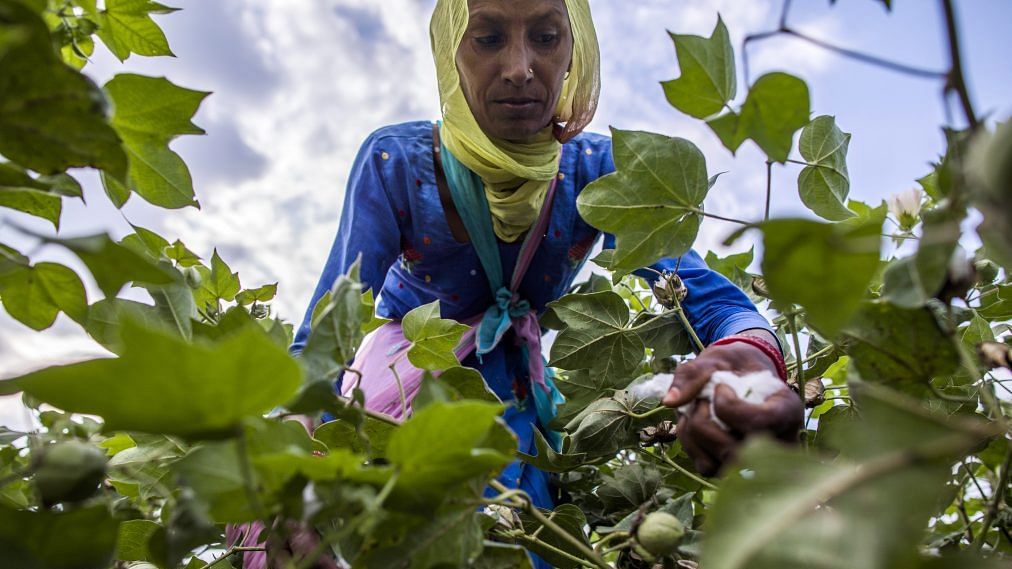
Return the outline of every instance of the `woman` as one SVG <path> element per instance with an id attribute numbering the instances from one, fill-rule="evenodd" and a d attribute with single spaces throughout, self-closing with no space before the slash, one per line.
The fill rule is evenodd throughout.
<path id="1" fill-rule="evenodd" d="M 441 123 L 415 122 L 381 128 L 365 140 L 352 169 L 337 237 L 291 350 L 299 353 L 307 339 L 313 305 L 360 255 L 362 284 L 380 294 L 376 311 L 395 321 L 366 341 L 362 350 L 373 357 L 396 350 L 397 321 L 413 308 L 439 299 L 443 317 L 477 324 L 485 313 L 502 316 L 513 331 L 487 334 L 488 321 L 477 335 L 477 350 L 462 354 L 462 364 L 480 370 L 490 388 L 503 400 L 512 402 L 504 415 L 524 452 L 532 452 L 533 429 L 544 428 L 551 384 L 539 375 L 537 346 L 529 341 L 517 345 L 525 302 L 539 315 L 547 303 L 564 295 L 600 234 L 576 213 L 575 200 L 584 185 L 614 170 L 608 137 L 580 133 L 594 115 L 599 87 L 597 42 L 586 0 L 438 0 L 430 27 L 443 114 Z M 684 304 L 694 328 L 708 346 L 691 364 L 681 366 L 664 404 L 676 406 L 693 400 L 714 370 L 782 370 L 782 360 L 768 325 L 744 294 L 690 253 L 677 262 L 679 274 L 691 292 Z M 705 412 L 681 420 L 679 436 L 701 472 L 713 474 L 747 432 L 763 429 L 796 436 L 802 413 L 798 397 L 775 397 L 762 406 L 743 403 L 724 387 L 717 390 L 717 411 L 736 435 L 720 430 Z M 552 508 L 546 474 L 517 461 L 500 478 L 505 485 L 526 489 L 539 507 Z M 389 379 L 362 373 L 367 407 L 389 412 L 378 393 L 389 386 Z M 677 260 L 665 258 L 652 268 L 673 270 Z M 353 367 L 368 367 L 370 360 L 361 356 Z M 605 236 L 606 246 L 613 246 L 613 237 Z M 506 286 L 512 275 L 515 287 Z"/>

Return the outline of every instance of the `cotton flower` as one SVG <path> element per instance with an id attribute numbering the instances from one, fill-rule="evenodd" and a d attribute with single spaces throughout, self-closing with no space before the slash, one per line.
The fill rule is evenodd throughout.
<path id="1" fill-rule="evenodd" d="M 910 231 L 917 223 L 921 209 L 921 205 L 923 194 L 922 190 L 915 188 L 909 189 L 895 194 L 888 199 L 888 204 L 889 210 L 899 223 L 900 227 L 903 231 Z"/>

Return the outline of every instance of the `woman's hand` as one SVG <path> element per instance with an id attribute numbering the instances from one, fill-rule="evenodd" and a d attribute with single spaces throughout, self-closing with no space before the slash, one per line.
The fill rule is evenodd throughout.
<path id="1" fill-rule="evenodd" d="M 691 413 L 680 417 L 677 428 L 677 435 L 688 455 L 694 460 L 697 471 L 706 476 L 714 476 L 727 461 L 731 460 L 745 437 L 755 432 L 768 432 L 780 440 L 795 442 L 803 422 L 804 408 L 801 399 L 791 390 L 786 388 L 775 393 L 759 404 L 749 403 L 737 397 L 733 389 L 725 385 L 718 385 L 714 392 L 713 408 L 715 415 L 731 429 L 726 431 L 710 418 L 710 405 L 696 405 Z M 694 359 L 676 368 L 672 384 L 662 403 L 670 407 L 678 407 L 693 402 L 715 371 L 731 371 L 740 375 L 766 370 L 777 376 L 776 364 L 762 350 L 745 342 L 735 342 L 706 348 Z"/>

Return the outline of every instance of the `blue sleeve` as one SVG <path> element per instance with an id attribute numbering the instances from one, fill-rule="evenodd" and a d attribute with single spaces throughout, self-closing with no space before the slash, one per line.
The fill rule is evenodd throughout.
<path id="1" fill-rule="evenodd" d="M 687 288 L 689 293 L 682 303 L 691 324 L 703 343 L 707 345 L 724 337 L 755 328 L 765 329 L 776 335 L 766 318 L 761 315 L 746 294 L 718 272 L 711 270 L 697 252 L 691 250 L 679 258 L 663 258 L 649 267 L 654 271 L 642 269 L 632 272 L 652 284 L 659 276 L 654 272 L 674 272 L 677 265 L 677 273 Z M 615 170 L 610 146 L 601 161 L 601 176 L 608 174 Z M 604 249 L 615 248 L 615 235 L 604 233 Z"/>
<path id="2" fill-rule="evenodd" d="M 329 290 L 340 275 L 344 274 L 361 254 L 360 276 L 364 289 L 371 289 L 377 294 L 381 289 L 388 270 L 400 253 L 400 233 L 396 210 L 382 171 L 383 160 L 378 145 L 378 137 L 374 132 L 363 144 L 354 162 L 350 173 L 338 230 L 320 278 L 289 350 L 293 355 L 301 353 L 309 334 L 313 310 L 318 300 Z"/>

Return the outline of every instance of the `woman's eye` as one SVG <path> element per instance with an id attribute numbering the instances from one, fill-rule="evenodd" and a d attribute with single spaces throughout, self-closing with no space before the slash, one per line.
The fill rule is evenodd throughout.
<path id="1" fill-rule="evenodd" d="M 536 40 L 540 43 L 544 43 L 546 44 L 554 42 L 557 38 L 559 34 L 553 33 L 543 33 L 536 36 Z"/>
<path id="2" fill-rule="evenodd" d="M 483 35 L 481 36 L 477 36 L 474 40 L 480 45 L 494 45 L 499 42 L 501 36 L 497 35 Z"/>

